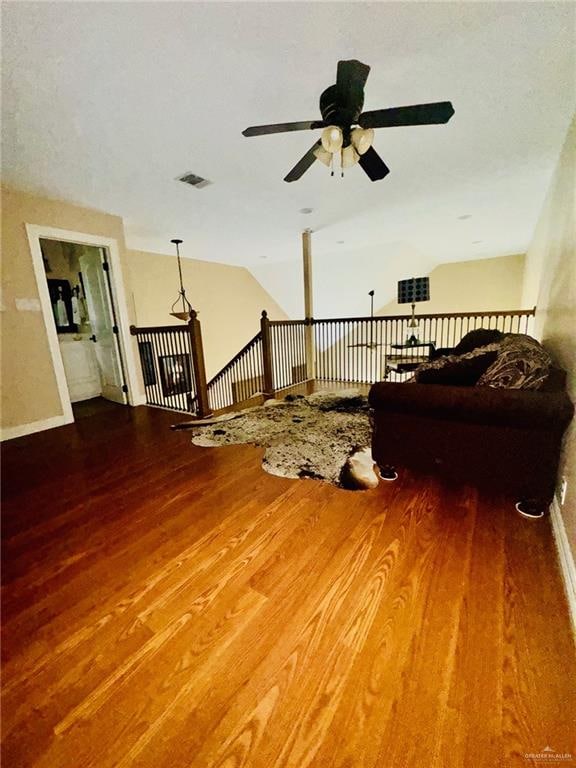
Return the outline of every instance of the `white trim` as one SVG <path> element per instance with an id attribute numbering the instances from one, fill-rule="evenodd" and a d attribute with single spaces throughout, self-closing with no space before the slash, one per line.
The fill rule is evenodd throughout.
<path id="1" fill-rule="evenodd" d="M 573 632 L 576 636 L 576 566 L 566 531 L 558 497 L 555 496 L 550 507 L 551 524 L 558 553 L 560 569 L 563 577 L 565 590 L 567 597 Z"/>
<path id="2" fill-rule="evenodd" d="M 66 420 L 65 415 L 61 415 L 13 427 L 3 428 L 0 435 L 0 440 L 4 441 L 13 439 L 34 433 L 62 426 L 70 422 Z"/>
<path id="3" fill-rule="evenodd" d="M 140 404 L 139 387 L 127 309 L 126 298 L 119 247 L 116 239 L 57 228 L 26 224 L 26 227 L 41 304 L 63 411 L 69 422 L 74 420 L 56 331 L 52 318 L 52 311 L 40 245 L 40 238 L 50 239 L 105 248 L 110 262 L 110 274 L 114 303 L 118 314 L 119 338 L 127 380 L 129 404 L 134 405 Z"/>
<path id="4" fill-rule="evenodd" d="M 74 419 L 63 362 L 59 346 L 56 328 L 54 323 L 47 281 L 39 239 L 45 229 L 26 224 L 26 228 L 32 260 L 42 311 L 51 357 L 63 414 L 64 423 L 72 423 Z M 44 421 L 21 425 L 24 429 L 33 425 L 45 423 Z"/>

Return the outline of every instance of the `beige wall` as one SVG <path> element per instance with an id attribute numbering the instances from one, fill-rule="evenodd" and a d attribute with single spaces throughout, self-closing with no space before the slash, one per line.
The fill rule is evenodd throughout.
<path id="1" fill-rule="evenodd" d="M 524 295 L 525 301 L 537 304 L 536 333 L 568 374 L 568 388 L 572 401 L 576 402 L 576 180 L 576 120 L 573 120 L 527 255 Z M 576 558 L 576 425 L 574 420 L 566 436 L 560 472 L 568 481 L 568 490 L 562 513 L 573 554 Z"/>
<path id="2" fill-rule="evenodd" d="M 522 292 L 524 265 L 524 254 L 516 254 L 493 258 L 444 264 L 437 267 L 430 272 L 430 301 L 421 303 L 416 306 L 416 313 L 428 314 L 435 313 L 525 309 L 533 306 L 522 307 Z M 376 312 L 380 315 L 410 314 L 410 306 L 391 301 Z"/>
<path id="3" fill-rule="evenodd" d="M 176 321 L 168 316 L 169 309 L 177 294 L 178 284 L 175 258 L 127 251 L 125 247 L 123 221 L 119 217 L 2 187 L 2 306 L 1 318 L 2 382 L 1 427 L 8 434 L 16 428 L 62 416 L 62 410 L 41 311 L 17 311 L 16 298 L 39 299 L 25 226 L 25 223 L 68 230 L 115 239 L 118 243 L 128 305 L 130 323 L 165 325 Z M 200 312 L 209 375 L 227 362 L 258 330 L 260 313 L 265 307 L 273 318 L 282 319 L 285 315 L 259 284 L 245 269 L 184 259 L 185 284 L 196 307 Z"/>
<path id="4" fill-rule="evenodd" d="M 437 267 L 429 274 L 431 301 L 419 303 L 416 307 L 416 314 L 423 314 L 478 311 L 500 311 L 522 309 L 521 303 L 524 265 L 524 254 L 446 264 Z M 383 357 L 371 354 L 368 360 L 361 348 L 351 352 L 349 345 L 367 340 L 367 330 L 357 326 L 352 333 L 341 338 L 325 351 L 319 350 L 319 355 L 323 355 L 325 370 L 330 371 L 335 366 L 333 376 L 337 378 L 339 361 L 345 359 L 350 375 L 361 378 L 367 370 L 376 378 L 383 376 Z M 374 313 L 380 316 L 409 315 L 412 306 L 391 301 Z M 434 340 L 438 346 L 450 346 L 460 339 L 435 336 Z M 463 325 L 455 328 L 463 332 Z M 377 331 L 375 341 L 380 341 Z"/>
<path id="5" fill-rule="evenodd" d="M 182 259 L 183 282 L 188 300 L 198 312 L 202 327 L 203 343 L 208 379 L 216 373 L 259 331 L 261 310 L 266 309 L 271 319 L 288 319 L 283 311 L 250 273 L 244 268 L 191 259 Z M 171 325 L 182 325 L 183 322 L 169 316 L 171 306 L 178 297 L 179 281 L 176 257 L 133 251 L 128 251 L 130 298 L 133 312 L 138 326 Z"/>

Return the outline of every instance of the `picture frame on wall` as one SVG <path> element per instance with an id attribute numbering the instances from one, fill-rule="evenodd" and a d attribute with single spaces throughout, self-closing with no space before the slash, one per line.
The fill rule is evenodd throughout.
<path id="1" fill-rule="evenodd" d="M 192 391 L 192 385 L 190 369 L 190 355 L 186 353 L 166 355 L 159 357 L 160 377 L 163 396 L 167 397 Z"/>
<path id="2" fill-rule="evenodd" d="M 70 284 L 68 280 L 56 279 L 47 279 L 50 300 L 57 333 L 78 333 L 78 327 L 73 321 L 72 298 L 72 292 Z"/>

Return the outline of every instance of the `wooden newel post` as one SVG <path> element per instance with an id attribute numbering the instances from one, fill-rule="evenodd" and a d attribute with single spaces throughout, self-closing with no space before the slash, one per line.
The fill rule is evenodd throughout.
<path id="1" fill-rule="evenodd" d="M 191 310 L 188 326 L 190 337 L 192 362 L 197 398 L 197 415 L 202 418 L 212 415 L 209 403 L 205 365 L 202 340 L 201 325 L 195 310 Z"/>
<path id="2" fill-rule="evenodd" d="M 264 395 L 269 398 L 274 396 L 272 344 L 270 329 L 270 322 L 268 318 L 266 310 L 262 310 L 261 318 L 262 348 L 263 374 L 263 387 Z"/>

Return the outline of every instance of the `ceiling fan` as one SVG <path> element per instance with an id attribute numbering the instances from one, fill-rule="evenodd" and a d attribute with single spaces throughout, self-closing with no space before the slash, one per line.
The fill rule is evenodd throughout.
<path id="1" fill-rule="evenodd" d="M 322 135 L 284 178 L 287 183 L 300 178 L 317 159 L 333 169 L 335 155 L 340 154 L 342 173 L 344 169 L 358 163 L 372 181 L 382 179 L 389 173 L 389 169 L 372 146 L 375 128 L 447 123 L 455 112 L 451 102 L 447 101 L 362 112 L 364 100 L 364 87 L 370 70 L 369 66 L 356 60 L 342 60 L 338 62 L 336 83 L 325 90 L 320 97 L 320 110 L 323 120 L 282 123 L 249 127 L 242 132 L 247 137 L 269 134 L 323 128 Z"/>
<path id="2" fill-rule="evenodd" d="M 381 346 L 385 346 L 384 344 L 373 341 L 373 321 L 374 317 L 373 308 L 374 297 L 375 291 L 371 290 L 368 295 L 370 296 L 370 320 L 371 320 L 369 328 L 370 332 L 370 340 L 366 342 L 355 343 L 353 344 L 347 344 L 348 348 L 358 348 L 362 347 L 372 351 Z"/>

